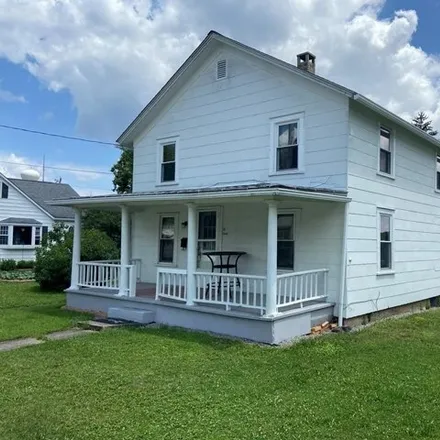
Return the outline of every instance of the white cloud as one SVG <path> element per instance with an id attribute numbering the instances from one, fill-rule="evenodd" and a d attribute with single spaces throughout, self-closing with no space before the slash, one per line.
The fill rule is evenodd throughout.
<path id="1" fill-rule="evenodd" d="M 13 102 L 25 103 L 27 102 L 25 98 L 24 97 L 20 95 L 16 95 L 9 91 L 4 89 L 0 88 L 0 101 L 12 103 Z"/>
<path id="2" fill-rule="evenodd" d="M 81 195 L 90 195 L 107 194 L 111 192 L 112 188 L 112 174 L 103 174 L 106 170 L 94 167 L 90 167 L 79 164 L 55 163 L 48 163 L 44 171 L 45 181 L 52 182 L 56 179 L 61 178 L 63 183 L 68 183 Z M 27 169 L 36 169 L 43 177 L 43 164 L 37 164 L 30 158 L 3 151 L 0 151 L 0 172 L 7 177 L 14 178 L 21 178 L 21 172 Z"/>
<path id="3" fill-rule="evenodd" d="M 291 62 L 295 61 L 296 53 L 311 49 L 318 57 L 318 73 L 367 95 L 400 114 L 409 117 L 419 110 L 424 110 L 433 117 L 435 126 L 440 127 L 440 62 L 437 58 L 412 45 L 411 40 L 418 26 L 417 14 L 413 11 L 398 11 L 387 20 L 378 19 L 385 0 L 344 0 L 342 8 L 340 0 L 287 0 L 280 2 L 261 0 L 163 0 L 159 7 L 152 8 L 153 2 L 146 0 L 57 0 L 0 0 L 0 55 L 16 63 L 23 63 L 31 73 L 52 90 L 68 89 L 78 111 L 78 128 L 83 133 L 101 138 L 117 135 L 146 103 L 199 43 L 209 30 L 213 29 Z"/>

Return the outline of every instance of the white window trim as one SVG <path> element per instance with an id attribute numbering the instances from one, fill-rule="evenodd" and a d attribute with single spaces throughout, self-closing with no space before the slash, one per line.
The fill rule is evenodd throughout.
<path id="1" fill-rule="evenodd" d="M 222 215 L 222 208 L 219 206 L 211 206 L 209 207 L 197 208 L 197 247 L 199 242 L 199 213 L 202 212 L 206 212 L 215 211 L 216 213 L 217 224 L 216 227 L 216 251 L 222 250 L 222 237 L 223 233 L 222 220 L 223 222 Z"/>
<path id="2" fill-rule="evenodd" d="M 164 212 L 158 214 L 158 228 L 157 251 L 157 256 L 156 261 L 157 261 L 156 265 L 162 267 L 177 267 L 178 246 L 179 230 L 179 214 L 174 212 L 168 213 Z M 162 219 L 168 217 L 173 217 L 175 222 L 175 231 L 173 251 L 173 262 L 169 263 L 160 261 L 160 243 L 161 237 Z"/>
<path id="3" fill-rule="evenodd" d="M 292 114 L 274 118 L 271 119 L 270 140 L 271 145 L 270 152 L 270 163 L 269 176 L 274 176 L 296 174 L 303 174 L 304 172 L 304 113 L 300 113 Z M 296 169 L 283 170 L 277 171 L 277 158 L 278 136 L 278 126 L 284 124 L 293 123 L 298 122 L 298 168 Z"/>
<path id="4" fill-rule="evenodd" d="M 395 180 L 395 167 L 396 145 L 396 131 L 388 126 L 384 124 L 379 122 L 378 125 L 378 141 L 377 139 L 378 144 L 377 171 L 377 175 L 390 179 Z M 391 166 L 391 172 L 390 174 L 380 171 L 380 153 L 381 149 L 380 142 L 380 132 L 382 128 L 390 132 Z"/>
<path id="5" fill-rule="evenodd" d="M 394 209 L 377 207 L 377 275 L 391 275 L 395 274 L 395 251 L 394 228 L 394 217 L 395 211 Z M 381 246 L 380 248 L 381 241 L 380 237 L 381 225 L 381 220 L 380 222 L 381 215 L 386 215 L 390 216 L 390 231 L 391 253 L 391 268 L 381 268 Z"/>
<path id="6" fill-rule="evenodd" d="M 278 209 L 277 215 L 290 214 L 294 214 L 294 240 L 293 238 L 294 244 L 294 265 L 292 269 L 281 269 L 277 267 L 277 274 L 284 274 L 294 272 L 297 265 L 297 260 L 295 254 L 299 230 L 299 226 L 301 219 L 301 209 L 297 208 L 287 208 L 285 209 Z M 278 238 L 277 241 L 278 244 Z"/>
<path id="7" fill-rule="evenodd" d="M 440 189 L 437 188 L 437 172 L 438 174 L 437 167 L 437 158 L 440 157 L 440 150 L 435 150 L 434 155 L 435 166 L 434 167 L 434 192 L 439 193 L 440 193 Z M 440 174 L 440 171 L 439 172 Z"/>
<path id="8" fill-rule="evenodd" d="M 41 241 L 40 241 L 40 245 L 35 244 L 35 228 L 41 228 L 40 239 L 42 239 L 42 231 L 43 225 L 16 224 L 7 224 L 9 225 L 2 224 L 8 227 L 8 245 L 0 245 L 0 249 L 33 249 L 41 245 Z M 19 245 L 13 244 L 13 233 L 14 227 L 32 227 L 31 238 L 31 244 L 25 245 Z"/>
<path id="9" fill-rule="evenodd" d="M 179 177 L 179 136 L 171 136 L 173 137 L 162 138 L 157 140 L 157 153 L 156 176 L 156 186 L 173 186 L 178 185 Z M 164 182 L 161 181 L 162 162 L 163 152 L 163 146 L 171 143 L 175 143 L 175 177 L 174 181 Z"/>

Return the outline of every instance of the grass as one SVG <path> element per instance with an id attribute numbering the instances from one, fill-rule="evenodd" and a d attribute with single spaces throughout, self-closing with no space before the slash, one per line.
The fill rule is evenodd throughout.
<path id="1" fill-rule="evenodd" d="M 84 320 L 88 315 L 60 309 L 65 303 L 65 295 L 62 293 L 57 293 L 53 292 L 41 293 L 36 283 L 10 283 L 0 282 L 0 341 L 8 340 L 27 337 L 40 337 L 51 331 L 61 330 L 72 327 L 79 320 Z"/>
<path id="2" fill-rule="evenodd" d="M 431 311 L 404 319 L 384 322 L 361 332 L 326 336 L 284 348 L 263 347 L 172 329 L 118 329 L 66 341 L 51 341 L 39 346 L 0 354 L 0 439 L 17 440 L 77 440 L 240 439 L 312 439 L 335 438 L 342 440 L 365 439 L 440 439 L 440 381 L 439 376 L 440 350 L 440 311 Z"/>

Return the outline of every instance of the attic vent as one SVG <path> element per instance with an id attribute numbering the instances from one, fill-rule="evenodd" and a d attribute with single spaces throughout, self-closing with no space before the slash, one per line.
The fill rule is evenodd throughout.
<path id="1" fill-rule="evenodd" d="M 219 80 L 223 79 L 227 77 L 227 63 L 225 59 L 217 61 L 217 80 Z"/>

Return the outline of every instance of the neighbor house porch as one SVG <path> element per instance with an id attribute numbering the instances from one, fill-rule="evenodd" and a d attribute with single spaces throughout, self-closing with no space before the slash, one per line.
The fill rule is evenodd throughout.
<path id="1" fill-rule="evenodd" d="M 343 253 L 342 249 L 346 196 L 338 193 L 270 187 L 241 190 L 230 188 L 221 191 L 163 192 L 159 194 L 118 196 L 121 200 L 91 198 L 72 204 L 76 210 L 72 274 L 72 283 L 67 296 L 75 294 L 74 307 L 78 308 L 81 296 L 85 307 L 90 297 L 111 299 L 126 300 L 125 308 L 166 306 L 169 314 L 170 308 L 239 317 L 274 319 L 326 309 L 328 315 L 332 315 L 339 296 Z M 116 208 L 121 210 L 121 258 L 117 261 L 81 261 L 81 208 Z"/>

